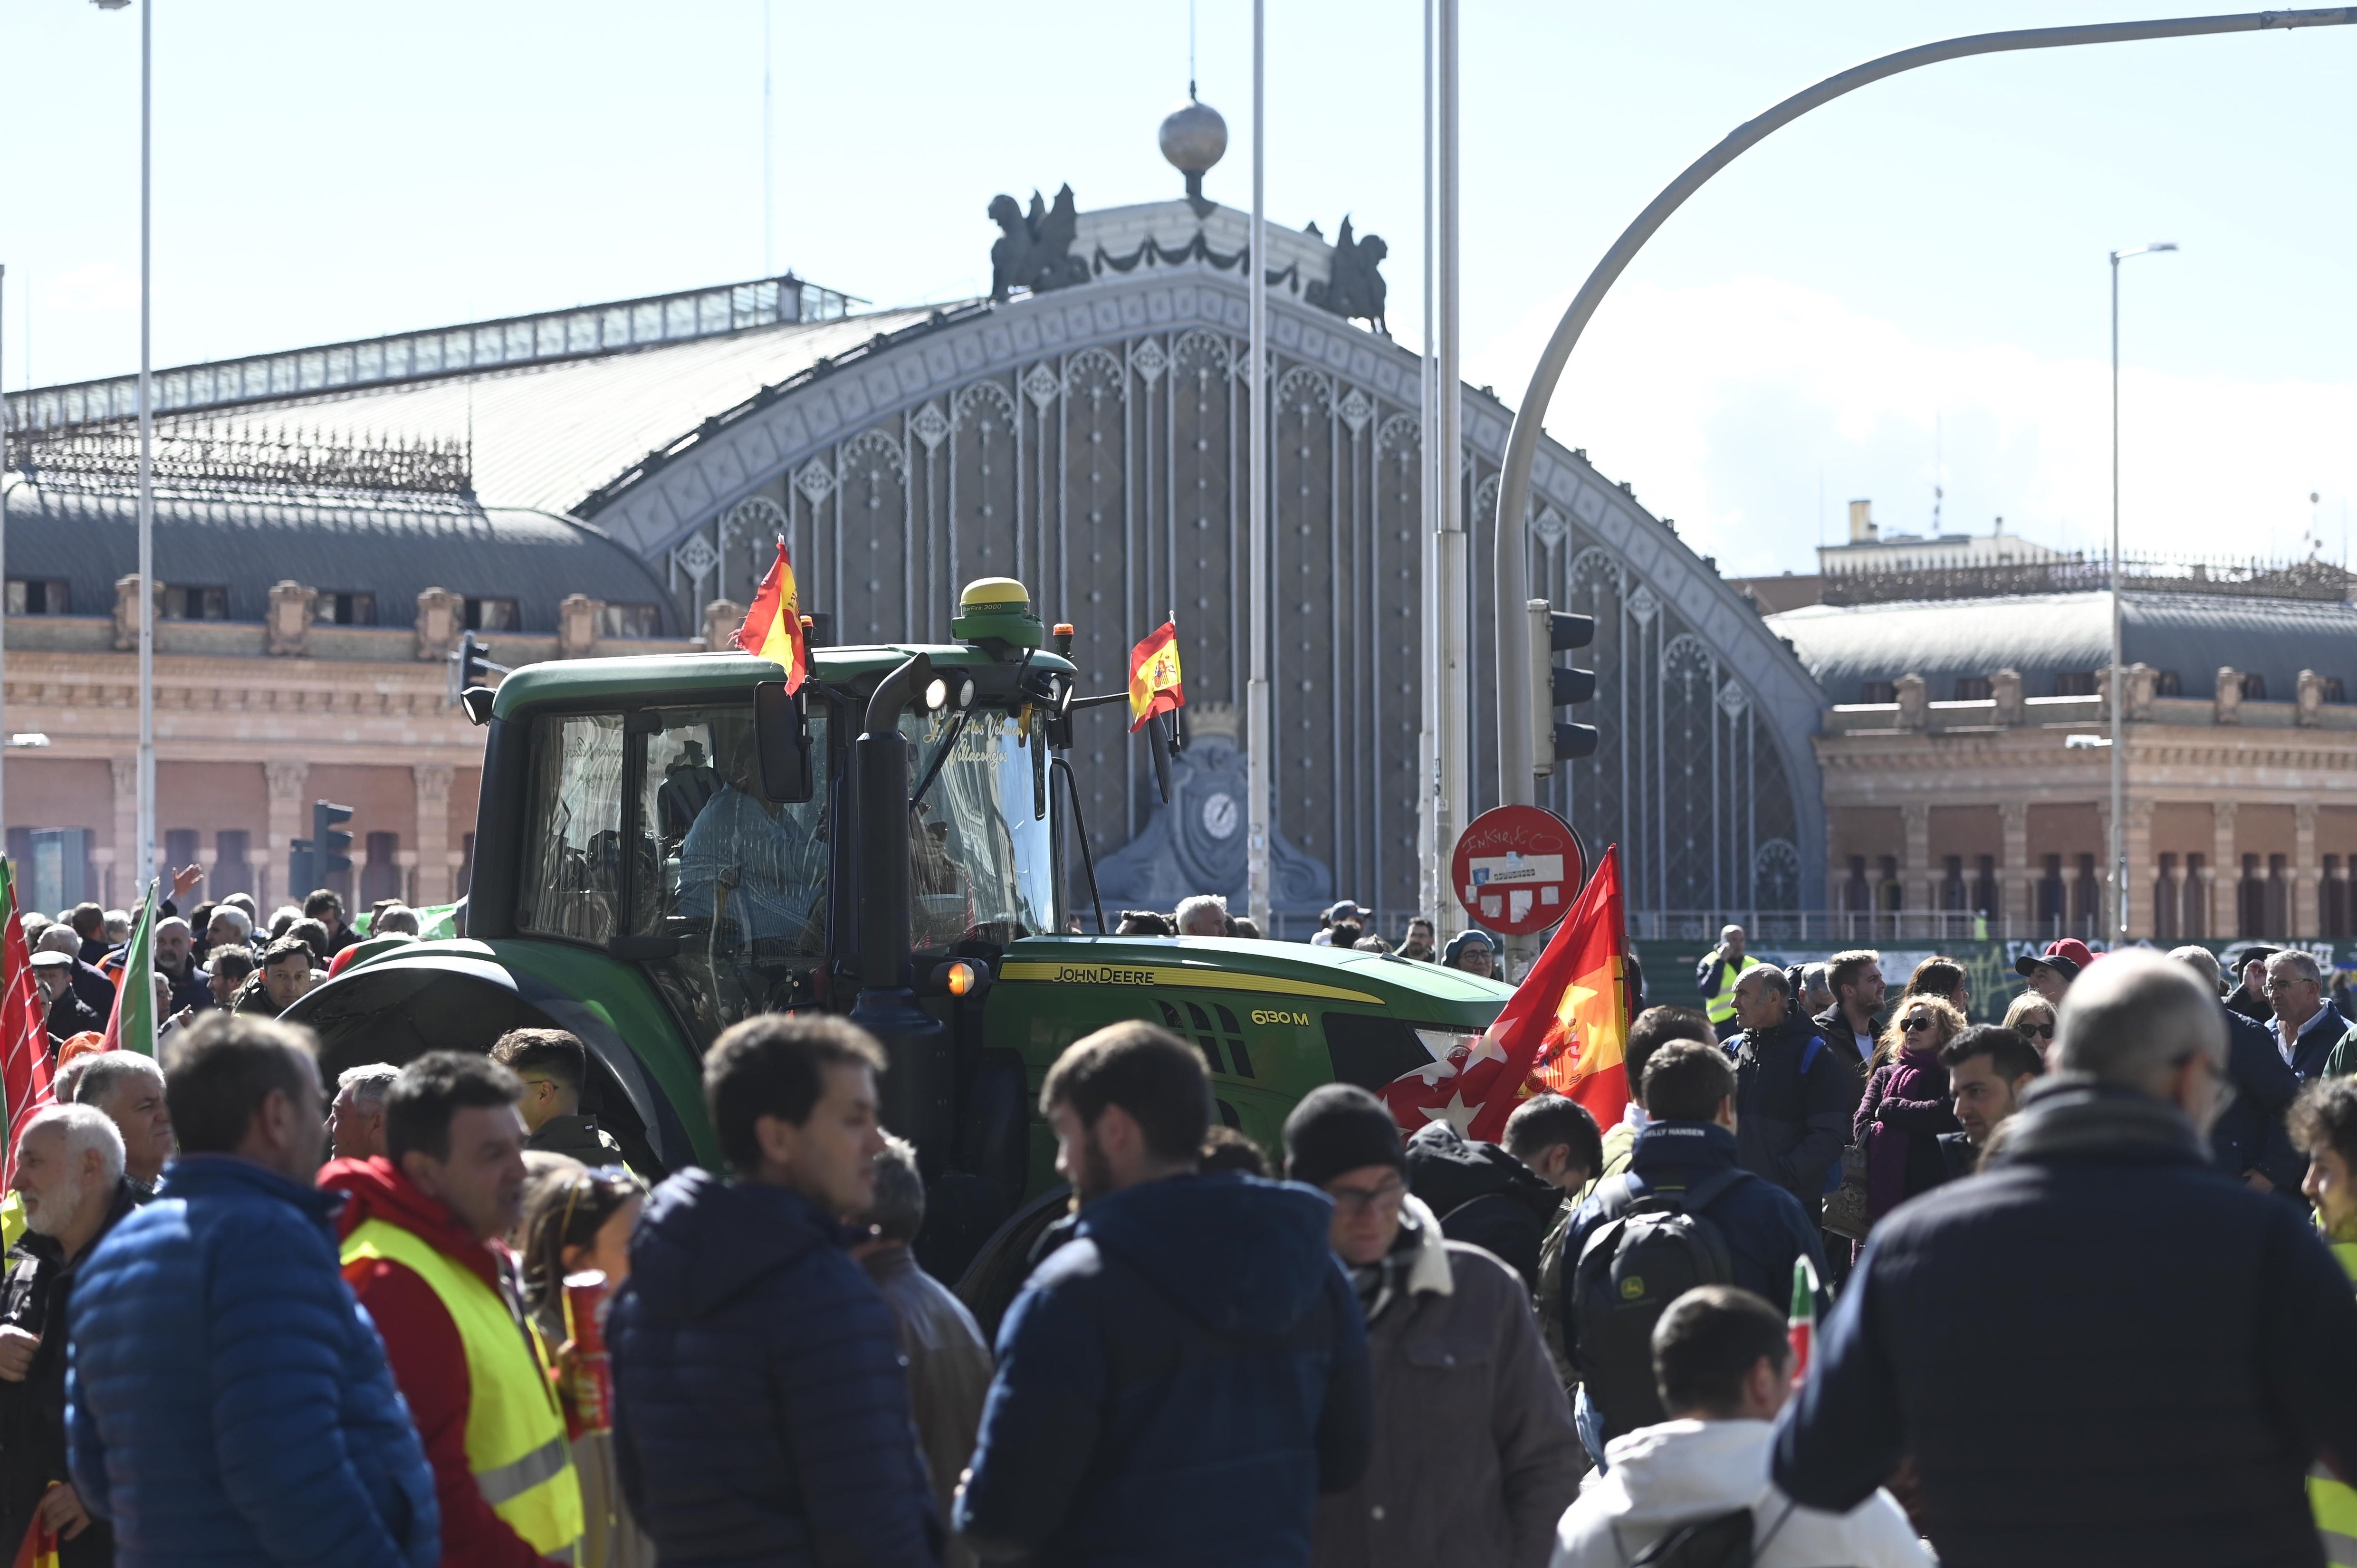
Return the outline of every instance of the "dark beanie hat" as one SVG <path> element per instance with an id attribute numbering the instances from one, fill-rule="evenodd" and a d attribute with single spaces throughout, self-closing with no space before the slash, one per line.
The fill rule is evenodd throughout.
<path id="1" fill-rule="evenodd" d="M 1405 1174 L 1407 1168 L 1401 1131 L 1384 1104 L 1364 1088 L 1336 1082 L 1315 1089 L 1298 1103 L 1285 1122 L 1286 1176 L 1292 1180 L 1319 1187 L 1343 1173 L 1371 1165 L 1387 1165 Z"/>

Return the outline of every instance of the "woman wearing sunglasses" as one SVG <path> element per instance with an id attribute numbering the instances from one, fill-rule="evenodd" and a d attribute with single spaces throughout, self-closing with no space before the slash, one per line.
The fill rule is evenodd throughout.
<path id="1" fill-rule="evenodd" d="M 520 1251 L 526 1298 L 544 1337 L 554 1347 L 577 1341 L 585 1331 L 565 1290 L 565 1276 L 593 1271 L 604 1273 L 608 1298 L 630 1275 L 629 1240 L 644 1204 L 644 1187 L 634 1174 L 619 1164 L 591 1169 L 565 1155 L 543 1155 L 547 1168 L 536 1170 L 527 1187 Z M 578 1562 L 582 1568 L 654 1568 L 656 1548 L 636 1525 L 619 1486 L 611 1430 L 589 1430 L 573 1438 L 571 1446 L 583 1496 L 585 1529 Z"/>
<path id="2" fill-rule="evenodd" d="M 1964 1027 L 1964 1018 L 1949 1002 L 1935 995 L 1907 996 L 1886 1030 L 1876 1054 L 1874 1069 L 1854 1120 L 1854 1134 L 1867 1149 L 1868 1225 L 1907 1199 L 1941 1183 L 1947 1175 L 1937 1138 L 1962 1130 L 1952 1111 L 1948 1073 L 1938 1058 L 1940 1047 Z"/>
<path id="3" fill-rule="evenodd" d="M 2012 1001 L 2004 1019 L 2004 1026 L 2018 1033 L 2040 1052 L 2048 1071 L 2054 1070 L 2053 1054 L 2056 1036 L 2056 1015 L 2053 1004 L 2034 992 L 2026 991 Z"/>

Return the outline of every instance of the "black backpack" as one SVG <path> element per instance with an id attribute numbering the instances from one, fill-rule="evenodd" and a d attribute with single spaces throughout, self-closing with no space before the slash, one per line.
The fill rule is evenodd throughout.
<path id="1" fill-rule="evenodd" d="M 1754 1513 L 1749 1508 L 1697 1518 L 1672 1530 L 1631 1560 L 1629 1568 L 1750 1568 L 1760 1552 L 1764 1551 L 1789 1518 L 1794 1506 L 1791 1502 L 1754 1548 Z"/>
<path id="2" fill-rule="evenodd" d="M 1698 1285 L 1733 1283 L 1732 1264 L 1724 1236 L 1702 1211 L 1751 1174 L 1734 1166 L 1713 1172 L 1687 1188 L 1652 1187 L 1631 1173 L 1616 1176 L 1599 1196 L 1613 1217 L 1590 1234 L 1565 1280 L 1568 1314 L 1576 1329 L 1577 1362 L 1590 1401 L 1603 1418 L 1607 1440 L 1666 1419 L 1655 1383 L 1650 1338 L 1660 1316 L 1681 1295 Z"/>

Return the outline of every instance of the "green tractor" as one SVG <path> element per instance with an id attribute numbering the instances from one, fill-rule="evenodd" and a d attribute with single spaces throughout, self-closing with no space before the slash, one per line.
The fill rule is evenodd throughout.
<path id="1" fill-rule="evenodd" d="M 1034 1106 L 1043 1075 L 1066 1045 L 1107 1024 L 1138 1017 L 1169 1027 L 1203 1051 L 1222 1121 L 1274 1150 L 1286 1112 L 1312 1087 L 1337 1079 L 1379 1088 L 1487 1027 L 1511 992 L 1505 986 L 1430 964 L 1288 942 L 1105 936 L 1067 753 L 1077 709 L 1126 698 L 1079 696 L 1068 627 L 1049 643 L 1020 583 L 987 578 L 967 587 L 950 645 L 816 648 L 809 680 L 790 696 L 778 665 L 735 651 L 535 664 L 458 694 L 488 733 L 465 937 L 378 950 L 301 1000 L 285 1015 L 318 1032 L 325 1072 L 443 1047 L 485 1050 L 510 1027 L 557 1026 L 583 1038 L 594 1061 L 585 1102 L 642 1173 L 722 1163 L 701 1096 L 701 1057 L 722 1029 L 756 1013 L 813 1009 L 845 1014 L 886 1044 L 885 1123 L 917 1144 L 931 1204 L 920 1257 L 952 1280 L 1012 1219 L 1001 1254 L 1052 1216 L 1054 1139 Z M 1170 741 L 1149 725 L 1166 782 Z"/>

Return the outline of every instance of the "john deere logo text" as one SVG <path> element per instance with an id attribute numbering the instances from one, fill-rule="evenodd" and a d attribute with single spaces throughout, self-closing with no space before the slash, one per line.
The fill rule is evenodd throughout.
<path id="1" fill-rule="evenodd" d="M 1262 1009 L 1251 1012 L 1251 1019 L 1256 1025 L 1291 1025 L 1307 1026 L 1311 1021 L 1307 1013 Z"/>
<path id="2" fill-rule="evenodd" d="M 1067 983 L 1150 985 L 1156 982 L 1152 970 L 1121 968 L 1107 966 L 1065 966 L 1058 969 L 1055 978 L 1058 982 Z"/>
<path id="3" fill-rule="evenodd" d="M 1623 1280 L 1620 1286 L 1620 1293 L 1625 1299 L 1633 1301 L 1641 1298 L 1645 1293 L 1645 1286 L 1641 1277 L 1631 1276 Z"/>

